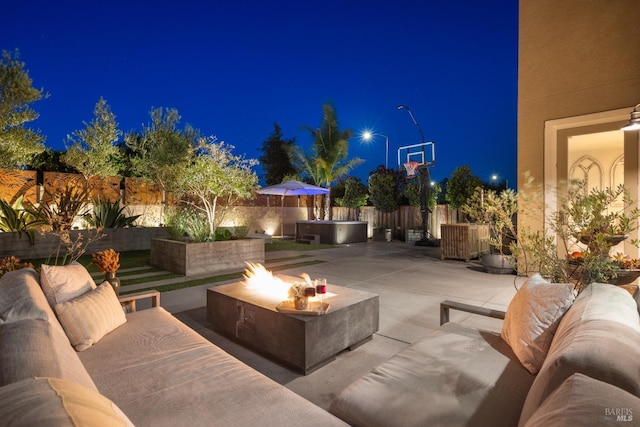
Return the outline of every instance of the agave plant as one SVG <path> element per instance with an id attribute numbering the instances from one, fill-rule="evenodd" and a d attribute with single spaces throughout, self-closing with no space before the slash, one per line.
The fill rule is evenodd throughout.
<path id="1" fill-rule="evenodd" d="M 89 214 L 84 215 L 83 218 L 88 224 L 97 228 L 118 228 L 133 227 L 135 222 L 141 215 L 136 215 L 130 216 L 126 215 L 125 210 L 126 206 L 120 206 L 120 201 L 111 202 L 108 200 L 104 201 L 99 199 L 93 201 L 93 212 Z"/>
<path id="2" fill-rule="evenodd" d="M 0 230 L 4 232 L 17 232 L 20 237 L 24 231 L 29 237 L 31 244 L 34 244 L 35 240 L 35 229 L 44 222 L 39 219 L 39 218 L 23 207 L 23 195 L 20 195 L 14 203 L 10 204 L 4 200 L 0 198 Z"/>

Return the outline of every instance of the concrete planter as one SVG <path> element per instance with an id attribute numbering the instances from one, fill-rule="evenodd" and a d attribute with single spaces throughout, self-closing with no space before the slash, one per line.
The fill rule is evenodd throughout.
<path id="1" fill-rule="evenodd" d="M 217 273 L 242 271 L 246 267 L 245 262 L 264 263 L 265 258 L 264 239 L 245 239 L 199 243 L 178 241 L 165 239 L 151 239 L 150 260 L 152 265 L 162 269 L 187 276 Z"/>

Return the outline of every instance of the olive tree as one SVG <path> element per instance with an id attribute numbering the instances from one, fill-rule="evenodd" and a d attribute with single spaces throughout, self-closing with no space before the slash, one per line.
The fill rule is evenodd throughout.
<path id="1" fill-rule="evenodd" d="M 142 177 L 166 190 L 168 185 L 176 180 L 191 160 L 191 153 L 199 138 L 198 131 L 187 125 L 184 129 L 179 129 L 178 124 L 181 118 L 176 109 L 168 109 L 164 110 L 160 107 L 150 111 L 151 122 L 144 127 L 141 135 L 129 134 L 125 137 L 126 146 L 132 151 L 131 162 L 134 171 Z"/>
<path id="2" fill-rule="evenodd" d="M 40 115 L 29 105 L 49 95 L 44 94 L 42 89 L 37 89 L 32 86 L 32 81 L 24 67 L 24 63 L 19 61 L 19 53 L 16 49 L 14 55 L 4 50 L 0 59 L 0 167 L 9 169 L 22 166 L 31 162 L 34 156 L 45 150 L 43 143 L 45 139 L 39 132 L 25 127 L 26 123 L 36 120 Z"/>
<path id="3" fill-rule="evenodd" d="M 84 122 L 85 128 L 81 130 L 77 130 L 67 137 L 67 141 L 72 144 L 62 156 L 62 161 L 78 170 L 88 182 L 93 176 L 116 176 L 119 171 L 121 160 L 121 150 L 115 145 L 122 134 L 118 127 L 115 117 L 106 101 L 101 97 L 94 107 L 94 118 L 90 123 Z"/>
<path id="4" fill-rule="evenodd" d="M 216 228 L 223 220 L 226 209 L 238 200 L 250 198 L 254 193 L 258 183 L 257 175 L 251 168 L 259 163 L 254 159 L 247 159 L 232 153 L 234 147 L 223 142 L 212 136 L 208 138 L 201 138 L 197 147 L 192 150 L 191 160 L 188 166 L 182 170 L 171 186 L 174 194 L 181 198 L 181 202 L 186 203 L 206 215 L 208 226 L 208 233 L 207 240 L 214 240 Z"/>

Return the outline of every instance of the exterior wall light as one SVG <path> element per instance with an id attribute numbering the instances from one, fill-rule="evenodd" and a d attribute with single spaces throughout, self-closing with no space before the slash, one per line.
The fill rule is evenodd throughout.
<path id="1" fill-rule="evenodd" d="M 640 104 L 637 104 L 634 108 L 632 112 L 630 113 L 630 117 L 629 121 L 625 126 L 621 128 L 621 130 L 626 131 L 636 130 L 640 130 L 640 111 L 638 111 Z"/>

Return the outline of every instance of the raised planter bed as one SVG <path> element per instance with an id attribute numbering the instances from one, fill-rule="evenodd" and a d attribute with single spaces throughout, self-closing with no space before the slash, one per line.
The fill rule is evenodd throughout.
<path id="1" fill-rule="evenodd" d="M 489 226 L 485 224 L 474 224 L 462 223 L 458 224 L 441 224 L 441 260 L 449 258 L 454 259 L 461 259 L 467 262 L 472 258 L 478 258 L 483 254 L 489 252 Z"/>
<path id="2" fill-rule="evenodd" d="M 245 262 L 264 263 L 265 258 L 264 239 L 245 239 L 197 243 L 191 242 L 184 242 L 166 239 L 152 239 L 150 251 L 150 261 L 152 265 L 162 269 L 187 276 L 236 271 L 241 271 L 246 267 Z"/>
<path id="3" fill-rule="evenodd" d="M 122 228 L 104 229 L 102 238 L 91 242 L 85 252 L 90 253 L 110 248 L 119 252 L 137 250 L 149 250 L 151 245 L 151 238 L 169 238 L 169 232 L 167 228 L 161 227 L 133 227 L 131 228 Z M 58 245 L 58 237 L 50 233 L 41 234 L 36 231 L 34 246 L 30 242 L 28 237 L 24 232 L 20 238 L 17 233 L 0 233 L 0 257 L 15 256 L 25 260 L 47 258 Z M 96 230 L 70 230 L 71 241 L 76 241 L 81 234 L 83 241 L 87 242 L 89 233 L 93 236 Z"/>

